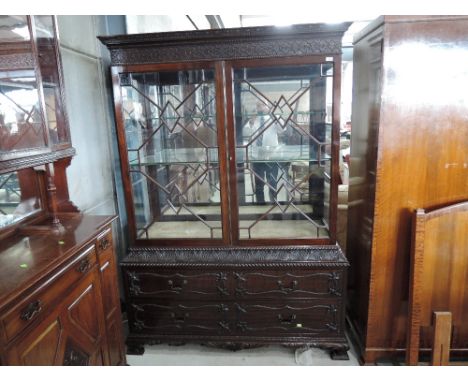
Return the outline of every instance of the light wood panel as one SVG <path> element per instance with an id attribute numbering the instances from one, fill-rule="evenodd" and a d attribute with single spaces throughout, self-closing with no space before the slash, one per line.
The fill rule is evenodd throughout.
<path id="1" fill-rule="evenodd" d="M 468 336 L 468 328 L 465 321 L 468 316 L 468 291 L 466 287 L 468 283 L 468 201 L 432 211 L 427 213 L 421 209 L 416 212 L 414 218 L 412 255 L 409 304 L 407 364 L 414 365 L 418 364 L 418 351 L 420 347 L 420 331 L 421 327 L 431 330 L 433 312 L 450 312 L 455 334 L 454 340 Z M 439 354 L 440 342 L 433 340 L 431 346 Z M 448 355 L 441 354 L 438 359 L 445 359 Z M 445 347 L 451 344 L 442 343 Z"/>

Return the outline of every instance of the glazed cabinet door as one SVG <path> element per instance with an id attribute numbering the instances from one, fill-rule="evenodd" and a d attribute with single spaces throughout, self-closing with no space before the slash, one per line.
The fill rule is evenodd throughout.
<path id="1" fill-rule="evenodd" d="M 7 352 L 7 361 L 9 365 L 35 366 L 66 365 L 100 365 L 107 364 L 107 355 L 105 354 L 101 299 L 99 276 L 96 268 L 67 295 L 62 303 L 43 321 L 35 328 L 16 340 Z"/>
<path id="2" fill-rule="evenodd" d="M 176 65 L 155 65 L 124 69 L 114 68 L 114 82 L 119 84 L 114 89 L 121 159 L 125 177 L 127 207 L 133 238 L 147 243 L 151 241 L 163 244 L 175 243 L 220 244 L 227 243 L 229 232 L 226 222 L 226 208 L 222 205 L 227 205 L 225 144 L 223 110 L 220 87 L 220 72 L 218 66 L 210 63 Z"/>
<path id="3" fill-rule="evenodd" d="M 293 61 L 289 60 L 246 60 L 234 63 L 227 69 L 228 77 L 228 105 L 232 104 L 233 116 L 229 118 L 230 166 L 231 185 L 236 183 L 236 189 L 231 190 L 232 229 L 235 242 L 248 245 L 254 242 L 270 244 L 290 241 L 294 244 L 334 243 L 336 204 L 333 199 L 337 194 L 337 167 L 338 109 L 335 104 L 339 98 L 339 81 L 335 81 L 334 72 L 341 69 L 339 57 L 317 57 Z"/>

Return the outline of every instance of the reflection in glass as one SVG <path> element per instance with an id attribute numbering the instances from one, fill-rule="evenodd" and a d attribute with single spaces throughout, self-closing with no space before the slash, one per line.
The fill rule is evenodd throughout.
<path id="1" fill-rule="evenodd" d="M 40 194 L 38 186 L 36 174 L 32 169 L 27 169 L 0 175 L 0 229 L 16 223 L 41 209 L 41 205 Z"/>
<path id="2" fill-rule="evenodd" d="M 15 71 L 0 71 L 0 156 L 9 152 L 28 148 L 42 148 L 46 146 L 46 142 L 42 128 L 42 121 L 39 109 L 39 98 L 34 70 L 17 70 Z"/>
<path id="3" fill-rule="evenodd" d="M 56 36 L 54 28 L 53 16 L 34 16 L 34 21 L 36 33 L 39 64 L 41 72 L 46 115 L 46 120 L 49 132 L 49 137 L 52 144 L 56 145 L 70 142 L 68 130 L 66 126 L 67 121 L 64 115 L 61 95 L 59 74 L 58 72 L 59 66 L 57 62 L 56 51 Z"/>
<path id="4" fill-rule="evenodd" d="M 234 71 L 235 118 L 236 126 L 236 151 L 239 209 L 239 235 L 241 239 L 264 238 L 328 238 L 329 196 L 331 160 L 330 156 L 332 111 L 332 64 L 314 64 L 299 66 L 255 68 L 242 68 Z"/>
<path id="5" fill-rule="evenodd" d="M 23 15 L 0 15 L 0 43 L 18 42 L 30 40 L 30 35 L 27 21 L 27 17 Z"/>
<path id="6" fill-rule="evenodd" d="M 214 70 L 189 70 L 172 72 L 121 74 L 124 123 L 133 192 L 133 199 L 137 230 L 137 237 L 142 238 L 222 238 L 218 153 L 214 75 Z"/>

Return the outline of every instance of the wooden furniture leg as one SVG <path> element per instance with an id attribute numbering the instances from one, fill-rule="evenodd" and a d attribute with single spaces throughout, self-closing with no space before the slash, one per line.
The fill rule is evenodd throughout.
<path id="1" fill-rule="evenodd" d="M 447 366 L 449 363 L 450 348 L 451 338 L 452 320 L 452 316 L 451 312 L 433 312 L 434 337 L 433 344 L 433 349 L 431 361 L 431 366 Z"/>

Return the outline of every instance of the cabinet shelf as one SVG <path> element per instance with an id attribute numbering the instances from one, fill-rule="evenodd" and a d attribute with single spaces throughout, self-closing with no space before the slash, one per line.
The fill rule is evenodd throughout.
<path id="1" fill-rule="evenodd" d="M 133 150 L 129 150 L 129 163 L 131 171 L 140 166 L 169 165 L 214 164 L 219 164 L 218 152 L 218 148 L 184 148 L 182 149 L 169 149 L 161 150 L 156 154 L 143 156 L 139 158 L 137 153 Z M 319 159 L 311 157 L 316 154 L 311 149 L 310 145 L 281 145 L 274 147 L 259 147 L 252 144 L 245 147 L 236 148 L 236 161 L 239 163 L 254 163 L 258 162 L 275 163 L 301 162 L 305 164 L 317 164 Z M 322 154 L 320 162 L 329 162 L 331 159 L 330 155 Z"/>

